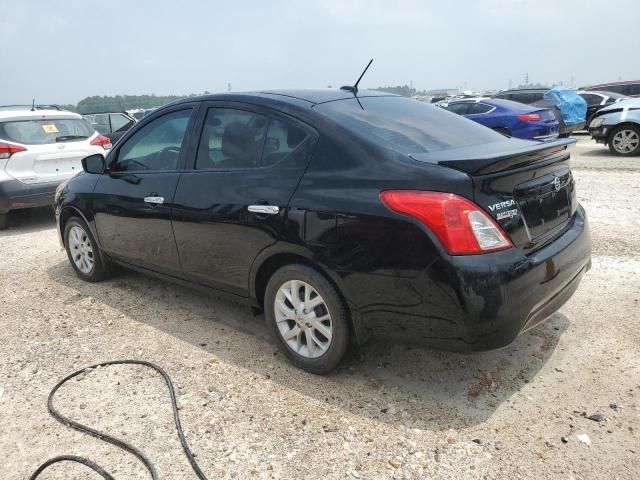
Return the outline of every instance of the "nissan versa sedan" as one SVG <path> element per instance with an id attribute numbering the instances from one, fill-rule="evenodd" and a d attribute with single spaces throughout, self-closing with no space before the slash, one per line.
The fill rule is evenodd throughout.
<path id="1" fill-rule="evenodd" d="M 312 373 L 327 373 L 338 365 L 350 344 L 362 344 L 370 334 L 425 343 L 452 350 L 477 351 L 501 348 L 548 317 L 570 298 L 590 264 L 591 241 L 585 212 L 578 202 L 569 162 L 568 139 L 545 143 L 509 138 L 455 114 L 411 99 L 353 88 L 349 90 L 283 91 L 192 97 L 161 108 L 148 115 L 125 134 L 106 157 L 93 155 L 83 159 L 83 172 L 59 187 L 54 203 L 59 231 L 71 265 L 80 278 L 93 282 L 106 278 L 113 263 L 218 292 L 262 308 L 282 350 L 294 364 Z"/>

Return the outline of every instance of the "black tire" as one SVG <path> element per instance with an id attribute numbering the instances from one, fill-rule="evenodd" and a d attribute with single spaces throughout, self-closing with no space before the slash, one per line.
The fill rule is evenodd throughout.
<path id="1" fill-rule="evenodd" d="M 503 127 L 494 127 L 493 130 L 507 137 L 511 137 L 509 130 Z"/>
<path id="2" fill-rule="evenodd" d="M 280 349 L 294 365 L 308 372 L 316 374 L 326 374 L 333 370 L 339 365 L 345 354 L 349 341 L 349 329 L 347 311 L 340 297 L 335 289 L 325 277 L 313 269 L 303 265 L 293 264 L 282 267 L 271 276 L 265 292 L 264 309 L 266 317 L 272 328 Z M 318 315 L 317 309 L 321 309 L 321 315 L 328 313 L 330 317 L 331 338 L 324 352 L 312 358 L 298 353 L 285 341 L 276 320 L 275 304 L 279 289 L 292 280 L 300 281 L 309 285 L 324 301 L 322 306 L 315 307 L 313 314 Z M 299 329 L 300 340 L 306 346 L 307 336 Z M 296 323 L 292 321 L 287 321 L 283 328 L 293 324 L 292 329 L 296 328 Z M 328 340 L 318 330 L 314 330 L 319 337 Z M 319 348 L 314 343 L 314 349 Z"/>
<path id="3" fill-rule="evenodd" d="M 610 150 L 612 153 L 623 156 L 635 156 L 640 155 L 640 127 L 630 124 L 625 124 L 616 127 L 612 130 L 610 134 L 607 142 Z M 626 151 L 621 151 L 617 149 L 614 145 L 614 139 L 617 134 L 625 130 L 631 132 L 636 135 L 637 142 L 636 146 L 632 150 Z"/>
<path id="4" fill-rule="evenodd" d="M 0 213 L 0 230 L 6 228 L 8 224 L 8 213 Z"/>
<path id="5" fill-rule="evenodd" d="M 83 280 L 90 282 L 98 282 L 108 278 L 110 271 L 110 265 L 104 254 L 99 249 L 90 229 L 84 221 L 78 217 L 72 217 L 64 224 L 64 231 L 63 235 L 65 247 L 69 261 L 77 276 Z M 92 251 L 90 256 L 93 260 L 93 264 L 90 271 L 82 271 L 76 264 L 74 257 L 77 253 L 71 250 L 75 249 L 71 245 L 70 238 L 70 232 L 75 227 L 81 228 L 85 235 L 85 244 L 89 245 Z"/>

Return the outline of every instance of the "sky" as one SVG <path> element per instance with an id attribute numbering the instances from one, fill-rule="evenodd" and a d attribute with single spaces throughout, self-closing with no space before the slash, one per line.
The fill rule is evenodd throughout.
<path id="1" fill-rule="evenodd" d="M 470 90 L 503 89 L 523 83 L 527 73 L 530 83 L 581 85 L 610 81 L 640 79 L 640 0 L 449 0 L 323 0 L 255 0 L 111 0 L 105 3 L 82 0 L 0 0 L 0 104 L 30 103 L 33 97 L 39 103 L 75 103 L 90 95 L 143 94 L 181 94 L 226 91 L 230 83 L 233 91 L 284 88 L 322 88 L 353 83 L 370 58 L 375 59 L 360 88 L 411 84 L 417 89 L 460 88 Z"/>

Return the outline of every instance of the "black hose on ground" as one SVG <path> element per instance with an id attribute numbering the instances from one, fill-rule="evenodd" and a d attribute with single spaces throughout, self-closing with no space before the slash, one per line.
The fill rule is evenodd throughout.
<path id="1" fill-rule="evenodd" d="M 200 480 L 208 480 L 198 465 L 184 435 L 179 418 L 177 402 L 172 382 L 168 374 L 160 367 L 150 362 L 138 360 L 116 360 L 96 364 L 71 373 L 58 382 L 50 392 L 47 404 L 50 414 L 62 424 L 93 436 L 101 440 L 112 444 L 136 456 L 143 464 L 151 476 L 155 480 L 159 478 L 156 469 L 143 452 L 131 444 L 110 435 L 77 422 L 61 414 L 53 405 L 53 399 L 57 390 L 69 380 L 91 369 L 115 365 L 138 365 L 153 369 L 162 376 L 168 388 L 172 405 L 175 427 L 184 452 L 194 472 Z M 44 463 L 31 475 L 30 480 L 34 480 L 50 465 L 66 461 L 79 463 L 93 470 L 107 480 L 116 480 L 101 467 L 90 460 L 83 457 L 67 455 L 52 458 Z"/>

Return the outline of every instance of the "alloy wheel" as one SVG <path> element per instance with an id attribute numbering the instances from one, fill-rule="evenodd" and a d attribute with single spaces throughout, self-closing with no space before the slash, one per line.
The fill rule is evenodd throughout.
<path id="1" fill-rule="evenodd" d="M 629 129 L 623 129 L 615 133 L 612 140 L 613 146 L 615 150 L 619 153 L 624 154 L 632 152 L 637 149 L 640 142 L 640 137 L 636 131 Z"/>
<path id="2" fill-rule="evenodd" d="M 94 253 L 92 244 L 85 230 L 78 226 L 74 226 L 69 230 L 68 239 L 71 256 L 76 267 L 84 274 L 90 274 L 94 267 Z"/>
<path id="3" fill-rule="evenodd" d="M 279 288 L 275 297 L 274 308 L 276 323 L 280 334 L 290 348 L 297 354 L 306 358 L 316 358 L 322 355 L 328 350 L 332 340 L 333 330 L 331 316 L 326 302 L 316 289 L 309 284 L 299 280 L 289 280 Z"/>

